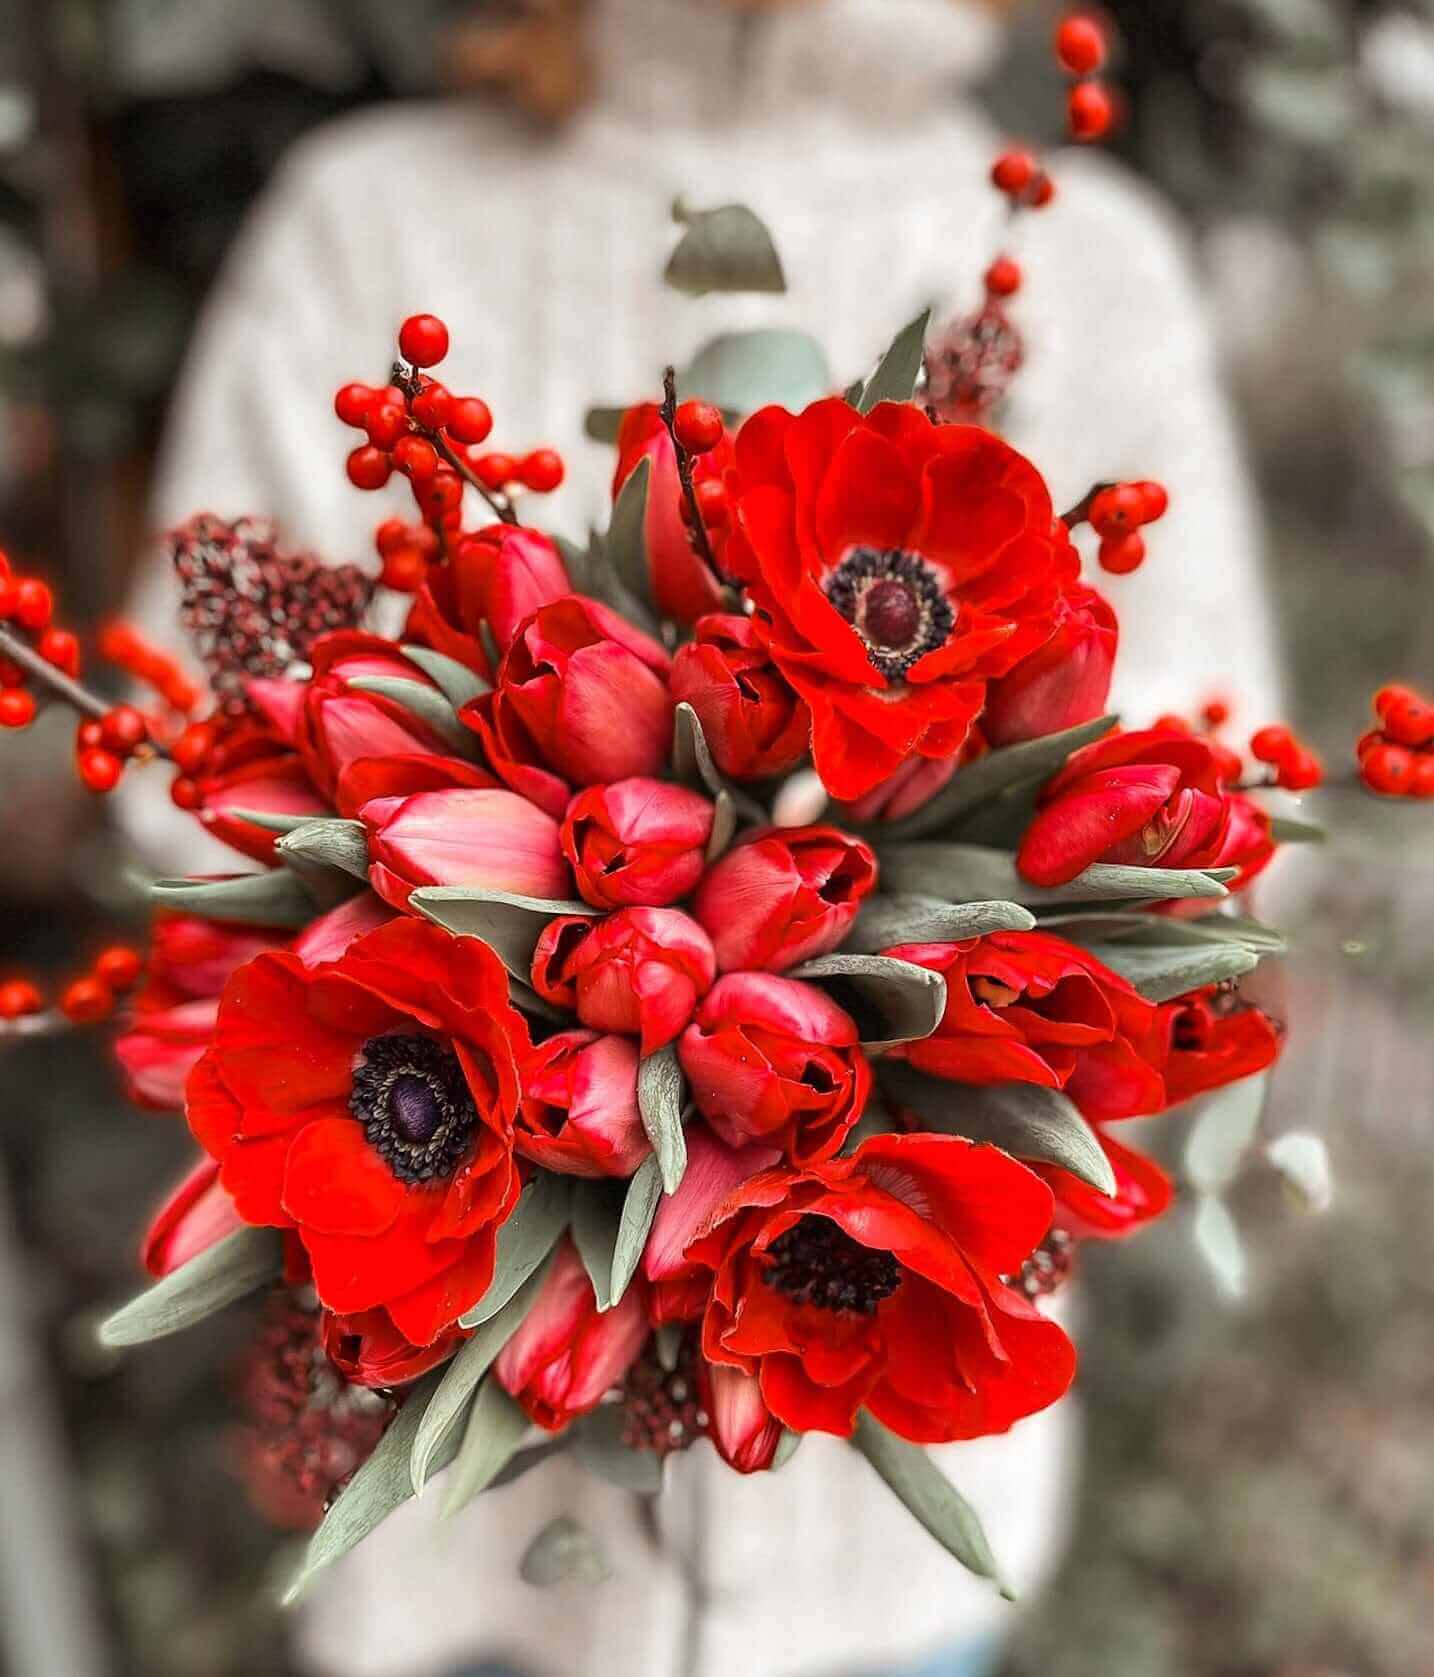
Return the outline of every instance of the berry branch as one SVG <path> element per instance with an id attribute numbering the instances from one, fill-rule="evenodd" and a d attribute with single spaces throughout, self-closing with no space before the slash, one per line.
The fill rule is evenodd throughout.
<path id="1" fill-rule="evenodd" d="M 42 657 L 28 643 L 0 625 L 0 656 L 10 660 L 52 693 L 82 714 L 101 721 L 111 708 L 104 700 Z"/>
<path id="2" fill-rule="evenodd" d="M 692 540 L 701 558 L 715 575 L 720 574 L 710 542 L 693 479 L 692 456 L 678 436 L 675 368 L 670 365 L 665 368 L 663 376 L 664 399 L 659 411 L 661 419 L 672 441 L 680 483 L 689 516 L 687 521 Z"/>
<path id="3" fill-rule="evenodd" d="M 508 496 L 499 490 L 490 490 L 467 462 L 458 455 L 440 430 L 425 426 L 415 419 L 419 434 L 423 435 L 446 465 L 477 491 L 500 521 L 510 525 L 517 525 L 519 520 Z M 424 386 L 416 369 L 395 361 L 391 374 L 392 383 L 409 398 L 411 418 L 413 400 L 422 394 Z"/>

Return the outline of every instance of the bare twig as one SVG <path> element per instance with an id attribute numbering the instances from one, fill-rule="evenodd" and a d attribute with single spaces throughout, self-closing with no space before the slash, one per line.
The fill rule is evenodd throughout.
<path id="1" fill-rule="evenodd" d="M 1115 482 L 1105 481 L 1094 484 L 1084 497 L 1061 516 L 1061 520 L 1069 529 L 1087 521 L 1093 500 L 1105 490 L 1116 486 Z"/>
<path id="2" fill-rule="evenodd" d="M 40 656 L 22 639 L 4 627 L 0 627 L 0 655 L 18 665 L 53 694 L 83 714 L 94 719 L 102 719 L 111 708 L 110 704 Z"/>

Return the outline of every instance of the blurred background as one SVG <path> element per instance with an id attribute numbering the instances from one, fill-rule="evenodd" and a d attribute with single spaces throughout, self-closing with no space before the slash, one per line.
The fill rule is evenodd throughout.
<path id="1" fill-rule="evenodd" d="M 1023 1619 L 1004 1677 L 1414 1677 L 1434 1671 L 1434 1131 L 1434 963 L 1429 954 L 1434 865 L 1427 813 L 1333 790 L 1320 799 L 1337 841 L 1306 858 L 1287 988 L 1297 1047 L 1276 1075 L 1273 1126 L 1319 1130 L 1334 1156 L 1338 1197 L 1324 1220 L 1291 1216 L 1272 1174 L 1246 1182 L 1234 1207 L 1251 1249 L 1251 1295 L 1235 1307 L 1220 1299 L 1179 1213 L 1137 1243 L 1088 1258 L 1084 1378 L 1089 1438 L 1074 1545 L 1052 1591 Z M 1260 495 L 1297 727 L 1336 764 L 1345 760 L 1375 684 L 1434 676 L 1434 4 L 1412 0 L 1113 0 L 1129 108 L 1116 151 L 1174 205 L 1191 233 Z M 0 0 L 0 541 L 45 569 L 81 625 L 117 609 L 145 539 L 145 500 L 156 443 L 193 322 L 236 230 L 288 145 L 326 119 L 378 101 L 444 94 L 453 28 L 483 8 L 413 0 Z M 59 1591 L 100 1672 L 221 1677 L 292 1670 L 271 1588 L 285 1557 L 233 1481 L 231 1330 L 211 1322 L 155 1355 L 110 1362 L 92 1344 L 93 1314 L 123 1289 L 137 1228 L 185 1150 L 181 1134 L 123 1109 L 98 1042 L 67 1038 L 3 1050 L 0 1108 L 0 1523 L 65 1561 L 63 1578 L 30 1574 L 28 1589 Z M 73 790 L 67 723 L 4 741 L 7 868 L 0 883 L 6 950 L 27 968 L 59 969 L 128 907 L 102 809 Z M 982 93 L 997 122 L 1019 132 L 1049 91 L 1050 7 L 1033 0 L 1010 8 L 1005 59 Z M 36 1675 L 9 1601 L 0 1670 Z"/>

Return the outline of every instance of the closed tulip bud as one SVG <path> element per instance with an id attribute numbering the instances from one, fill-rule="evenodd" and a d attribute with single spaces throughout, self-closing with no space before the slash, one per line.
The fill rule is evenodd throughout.
<path id="1" fill-rule="evenodd" d="M 515 1145 L 518 1152 L 547 1170 L 584 1177 L 630 1177 L 652 1151 L 641 1121 L 637 1100 L 638 1046 L 631 1038 L 575 1029 L 551 1037 L 534 1050 L 522 1073 L 523 1098 L 516 1129 Z"/>
<path id="2" fill-rule="evenodd" d="M 582 898 L 598 907 L 666 906 L 686 896 L 701 878 L 714 818 L 713 806 L 705 797 L 673 784 L 639 777 L 589 789 L 573 800 L 562 828 L 562 850 L 573 868 Z"/>
<path id="3" fill-rule="evenodd" d="M 878 876 L 875 857 L 869 846 L 829 826 L 767 831 L 729 851 L 704 877 L 694 899 L 693 912 L 711 936 L 720 971 L 779 971 L 836 948 L 845 937 Z"/>
<path id="4" fill-rule="evenodd" d="M 912 757 L 893 774 L 846 807 L 851 819 L 863 823 L 875 821 L 898 821 L 922 807 L 951 779 L 958 769 L 958 758 L 943 760 Z"/>
<path id="5" fill-rule="evenodd" d="M 698 1000 L 710 988 L 716 973 L 712 943 L 700 925 L 682 911 L 670 908 L 628 908 L 597 921 L 560 916 L 545 928 L 536 947 L 532 974 L 534 987 L 548 1000 L 575 1009 L 581 1022 L 594 1030 L 639 1036 L 644 1057 L 675 1039 L 690 1020 Z"/>
<path id="6" fill-rule="evenodd" d="M 503 789 L 454 789 L 371 801 L 359 812 L 369 837 L 371 883 L 380 896 L 395 907 L 403 909 L 413 888 L 430 885 L 487 887 L 540 898 L 563 898 L 570 894 L 570 875 L 561 853 L 559 827 L 551 817 L 516 794 Z"/>
<path id="7" fill-rule="evenodd" d="M 980 728 L 993 746 L 1007 746 L 1067 729 L 1100 716 L 1106 707 L 1118 641 L 1118 623 L 1113 609 L 1096 591 L 1079 585 L 1065 594 L 1052 636 L 1003 677 L 991 684 Z"/>
<path id="8" fill-rule="evenodd" d="M 574 594 L 539 609 L 521 628 L 504 659 L 493 703 L 499 713 L 489 724 L 502 737 L 520 729 L 541 763 L 571 786 L 586 786 L 659 773 L 667 762 L 672 744 L 673 706 L 668 690 L 669 658 L 660 646 L 600 603 Z M 496 771 L 503 775 L 502 764 L 490 753 Z"/>
<path id="9" fill-rule="evenodd" d="M 559 1431 L 572 1420 L 595 1407 L 632 1365 L 648 1336 L 641 1278 L 636 1278 L 618 1305 L 606 1312 L 599 1312 L 592 1285 L 572 1240 L 564 1236 L 529 1314 L 497 1357 L 493 1375 L 535 1423 L 549 1431 Z"/>
<path id="10" fill-rule="evenodd" d="M 157 1277 L 166 1276 L 244 1226 L 227 1191 L 220 1185 L 218 1162 L 204 1157 L 174 1189 L 153 1218 L 143 1240 L 141 1255 L 146 1271 Z"/>
<path id="11" fill-rule="evenodd" d="M 190 1001 L 167 1009 L 141 1011 L 115 1042 L 113 1051 L 123 1076 L 128 1097 L 140 1106 L 162 1111 L 176 1111 L 182 1108 L 187 1077 L 212 1040 L 219 1004 L 217 995 L 211 999 Z"/>
<path id="12" fill-rule="evenodd" d="M 364 891 L 311 922 L 293 942 L 293 951 L 307 967 L 339 958 L 356 939 L 394 919 L 393 910 L 372 891 Z"/>
<path id="13" fill-rule="evenodd" d="M 385 1389 L 409 1383 L 444 1361 L 470 1336 L 469 1331 L 456 1326 L 442 1333 L 432 1344 L 414 1347 L 398 1329 L 385 1309 L 376 1308 L 345 1314 L 323 1311 L 319 1330 L 326 1355 L 346 1381 L 356 1385 Z"/>
<path id="14" fill-rule="evenodd" d="M 409 615 L 405 639 L 416 639 L 486 675 L 491 674 L 480 630 L 486 623 L 500 652 L 506 652 L 522 622 L 536 610 L 572 592 L 560 551 L 546 534 L 524 527 L 496 523 L 460 542 L 448 564 L 429 567 Z"/>
<path id="15" fill-rule="evenodd" d="M 698 717 L 718 768 L 733 779 L 763 779 L 786 773 L 804 757 L 810 744 L 811 716 L 806 705 L 759 644 L 749 617 L 732 614 L 711 614 L 697 621 L 694 639 L 681 647 L 674 658 L 671 686 L 674 702 L 690 704 Z"/>
<path id="16" fill-rule="evenodd" d="M 863 1111 L 871 1086 L 871 1069 L 858 1044 L 858 1030 L 852 1018 L 816 986 L 768 974 L 745 972 L 722 977 L 700 1004 L 695 1021 L 682 1035 L 678 1052 L 696 1106 L 719 1137 L 735 1147 L 754 1140 L 778 1147 L 797 1163 L 834 1155 Z"/>
<path id="17" fill-rule="evenodd" d="M 736 1367 L 703 1361 L 699 1368 L 699 1387 L 702 1405 L 709 1418 L 709 1435 L 722 1459 L 737 1472 L 750 1473 L 770 1469 L 785 1429 L 766 1407 L 758 1378 Z"/>
<path id="18" fill-rule="evenodd" d="M 321 637 L 312 647 L 313 678 L 307 685 L 297 727 L 297 745 L 314 784 L 331 798 L 344 769 L 355 759 L 418 754 L 445 755 L 444 742 L 414 714 L 395 701 L 349 686 L 355 678 L 378 677 L 424 683 L 427 678 L 386 639 L 357 631 L 342 631 Z"/>

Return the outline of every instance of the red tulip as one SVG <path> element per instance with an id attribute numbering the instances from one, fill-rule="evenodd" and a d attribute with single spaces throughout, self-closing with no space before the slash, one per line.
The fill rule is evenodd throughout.
<path id="1" fill-rule="evenodd" d="M 394 919 L 393 910 L 371 891 L 364 891 L 311 922 L 292 943 L 293 951 L 307 967 L 338 959 L 356 939 Z"/>
<path id="2" fill-rule="evenodd" d="M 878 876 L 875 858 L 869 846 L 829 826 L 769 830 L 735 847 L 706 873 L 694 899 L 693 912 L 711 936 L 720 971 L 782 970 L 837 947 L 845 937 Z"/>
<path id="3" fill-rule="evenodd" d="M 533 986 L 548 1000 L 575 1009 L 580 1020 L 594 1030 L 639 1036 L 644 1057 L 675 1039 L 689 1021 L 699 998 L 710 988 L 716 973 L 712 944 L 700 925 L 680 910 L 669 908 L 628 908 L 597 921 L 567 915 L 551 922 L 539 938 L 533 965 Z"/>
<path id="4" fill-rule="evenodd" d="M 941 760 L 914 757 L 863 796 L 846 806 L 851 820 L 864 823 L 880 820 L 897 821 L 921 808 L 945 786 L 957 771 L 961 757 Z"/>
<path id="5" fill-rule="evenodd" d="M 774 1146 L 799 1162 L 833 1155 L 864 1110 L 871 1083 L 870 1067 L 858 1044 L 858 1028 L 850 1016 L 816 986 L 763 973 L 734 973 L 720 979 L 700 1004 L 695 1021 L 682 1036 L 678 1053 L 696 1105 L 717 1135 L 735 1148 L 755 1139 Z"/>
<path id="6" fill-rule="evenodd" d="M 540 898 L 565 898 L 571 894 L 571 876 L 561 853 L 559 826 L 550 816 L 513 792 L 504 789 L 452 790 L 373 800 L 359 812 L 368 831 L 371 862 L 370 877 L 375 890 L 396 908 L 405 907 L 411 890 L 425 884 L 488 887 Z"/>
<path id="7" fill-rule="evenodd" d="M 592 1285 L 572 1240 L 563 1238 L 531 1311 L 500 1353 L 494 1365 L 494 1376 L 537 1425 L 554 1432 L 594 1407 L 620 1381 L 641 1350 L 649 1331 L 642 1303 L 643 1284 L 637 1277 L 617 1306 L 599 1313 Z"/>
<path id="8" fill-rule="evenodd" d="M 339 814 L 350 819 L 357 818 L 363 806 L 376 799 L 404 797 L 419 793 L 459 788 L 468 789 L 497 788 L 501 783 L 492 772 L 464 759 L 446 755 L 410 754 L 355 758 L 339 774 L 334 801 Z"/>
<path id="9" fill-rule="evenodd" d="M 523 1098 L 515 1135 L 516 1151 L 537 1164 L 558 1173 L 589 1177 L 630 1177 L 652 1151 L 640 1118 L 637 1099 L 638 1046 L 628 1037 L 576 1030 L 555 1034 L 535 1049 L 522 1072 Z"/>
<path id="10" fill-rule="evenodd" d="M 1113 609 L 1095 590 L 1077 585 L 1065 594 L 1057 613 L 1055 630 L 1050 639 L 990 686 L 981 729 L 993 746 L 1006 746 L 1070 728 L 1101 715 L 1107 702 L 1118 641 L 1118 623 Z"/>
<path id="11" fill-rule="evenodd" d="M 470 1336 L 468 1331 L 455 1326 L 428 1346 L 414 1346 L 401 1334 L 383 1309 L 374 1309 L 346 1314 L 323 1311 L 319 1331 L 326 1356 L 347 1382 L 365 1387 L 386 1389 L 409 1383 L 447 1359 Z"/>
<path id="12" fill-rule="evenodd" d="M 569 806 L 562 830 L 562 850 L 572 865 L 582 897 L 597 907 L 666 906 L 686 896 L 701 878 L 714 818 L 713 805 L 705 798 L 673 783 L 637 778 L 592 788 L 578 795 Z"/>
<path id="13" fill-rule="evenodd" d="M 703 1406 L 709 1417 L 709 1435 L 723 1460 L 738 1472 L 749 1473 L 769 1469 L 785 1430 L 781 1422 L 770 1413 L 762 1397 L 760 1380 L 739 1368 L 702 1359 L 699 1365 L 699 1384 Z"/>
<path id="14" fill-rule="evenodd" d="M 1277 1059 L 1283 1042 L 1279 1026 L 1258 1008 L 1213 985 L 1161 1006 L 1159 1027 L 1167 1046 L 1163 1071 L 1172 1105 L 1267 1069 Z"/>
<path id="15" fill-rule="evenodd" d="M 694 639 L 680 647 L 674 659 L 671 682 L 673 701 L 693 706 L 718 769 L 733 779 L 763 779 L 783 774 L 802 760 L 810 745 L 811 717 L 807 707 L 759 643 L 750 618 L 733 614 L 710 614 L 697 620 Z"/>
<path id="16" fill-rule="evenodd" d="M 141 1254 L 146 1271 L 158 1278 L 169 1274 L 244 1226 L 227 1191 L 219 1182 L 219 1165 L 210 1158 L 202 1158 L 175 1188 L 155 1214 L 144 1237 Z"/>
<path id="17" fill-rule="evenodd" d="M 249 691 L 264 693 L 267 702 L 254 713 L 234 718 L 217 715 L 205 725 L 212 735 L 202 761 L 186 765 L 186 776 L 197 787 L 196 817 L 215 838 L 248 856 L 272 865 L 278 834 L 242 818 L 236 811 L 302 816 L 326 814 L 328 801 L 318 793 L 307 768 L 291 744 L 292 703 L 306 689 L 298 682 L 273 680 L 249 682 Z"/>
<path id="18" fill-rule="evenodd" d="M 549 537 L 535 529 L 496 523 L 461 541 L 448 564 L 429 567 L 425 582 L 415 595 L 404 637 L 419 640 L 489 677 L 491 673 L 479 629 L 486 623 L 500 652 L 505 652 L 522 622 L 536 610 L 572 592 L 562 557 Z"/>
<path id="19" fill-rule="evenodd" d="M 140 1106 L 163 1111 L 177 1111 L 183 1106 L 184 1092 L 189 1074 L 211 1041 L 219 1006 L 217 995 L 210 999 L 190 1001 L 168 1009 L 139 1012 L 130 1026 L 115 1040 L 113 1051 L 125 1081 L 127 1097 Z"/>

